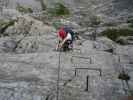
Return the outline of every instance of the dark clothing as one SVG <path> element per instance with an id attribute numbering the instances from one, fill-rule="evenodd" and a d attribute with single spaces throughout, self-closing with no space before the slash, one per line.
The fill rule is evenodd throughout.
<path id="1" fill-rule="evenodd" d="M 71 43 L 72 45 L 72 40 L 68 40 L 64 43 L 63 47 L 63 51 L 68 51 L 72 49 L 73 48 L 68 47 L 70 46 Z"/>
<path id="2" fill-rule="evenodd" d="M 72 42 L 75 38 L 75 32 L 73 32 L 71 28 L 67 27 L 64 27 L 64 31 L 67 33 L 70 33 L 72 37 Z"/>

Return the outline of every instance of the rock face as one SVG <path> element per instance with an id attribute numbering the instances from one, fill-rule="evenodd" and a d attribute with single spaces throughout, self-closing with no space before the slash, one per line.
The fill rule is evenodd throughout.
<path id="1" fill-rule="evenodd" d="M 57 90 L 57 84 L 59 61 L 59 52 L 54 51 L 56 44 L 56 30 L 51 26 L 46 25 L 39 21 L 27 15 L 19 17 L 15 24 L 7 29 L 5 33 L 11 34 L 7 37 L 1 37 L 0 40 L 0 66 L 1 64 L 0 71 L 0 100 L 8 99 L 9 100 L 56 100 Z M 81 37 L 80 45 L 74 41 L 74 50 L 69 52 L 61 52 L 60 57 L 60 70 L 59 89 L 60 87 L 59 94 L 59 98 L 62 100 L 86 100 L 90 99 L 99 100 L 119 100 L 124 99 L 131 94 L 130 90 L 133 86 L 132 80 L 126 81 L 118 79 L 119 74 L 124 70 L 130 77 L 133 76 L 132 69 L 132 57 L 133 45 L 127 46 L 120 46 L 116 44 L 109 39 L 104 37 L 98 37 L 95 41 L 83 39 Z M 114 51 L 109 51 L 112 49 Z M 88 84 L 86 83 L 88 79 Z"/>
<path id="2" fill-rule="evenodd" d="M 86 0 L 82 1 L 82 0 L 78 2 L 76 1 L 74 2 L 75 6 L 73 7 L 75 7 L 75 11 L 77 19 L 76 21 L 80 23 L 85 23 L 85 22 L 87 23 L 83 26 L 87 25 L 88 22 L 89 24 L 89 20 L 91 16 L 98 16 L 103 19 L 102 20 L 103 22 L 108 23 L 126 21 L 128 17 L 133 15 L 132 12 L 129 12 L 132 10 L 133 6 L 132 7 L 133 2 L 130 0 L 127 1 L 123 0 L 107 0 L 109 1 L 103 0 L 92 0 L 94 1 L 90 0 Z M 79 22 L 80 21 L 82 22 Z"/>
<path id="3" fill-rule="evenodd" d="M 25 6 L 33 7 L 35 9 L 41 9 L 40 4 L 40 3 L 35 0 L 10 0 L 8 6 L 11 8 L 15 8 L 17 6 L 17 2 L 18 3 Z"/>
<path id="4" fill-rule="evenodd" d="M 81 0 L 53 0 L 55 1 L 51 0 L 44 0 L 44 4 L 45 3 L 48 5 L 58 2 L 63 2 L 68 5 L 76 11 L 81 11 L 80 15 L 85 14 L 91 15 L 89 14 L 91 13 L 85 13 L 90 11 L 91 11 L 91 12 L 96 14 L 105 15 L 104 17 L 108 16 L 110 19 L 114 17 L 116 18 L 120 18 L 121 16 L 121 18 L 125 17 L 129 15 L 131 15 L 133 14 L 129 12 L 132 12 L 133 5 L 133 1 L 131 0 L 107 0 L 109 1 L 105 0 L 83 0 L 85 1 Z M 33 0 L 11 0 L 10 2 L 14 3 L 15 5 L 15 2 L 18 2 L 25 5 L 25 4 L 29 4 L 29 6 L 31 5 L 35 5 L 39 7 L 39 3 L 37 1 Z"/>
<path id="5" fill-rule="evenodd" d="M 103 37 L 99 38 L 97 38 L 96 42 L 94 44 L 94 48 L 96 48 L 98 50 L 104 50 L 102 51 L 112 52 L 112 54 L 115 48 L 116 48 L 116 44 L 114 42 L 107 38 Z"/>
<path id="6" fill-rule="evenodd" d="M 126 96 L 132 95 L 133 83 L 132 77 L 133 75 L 132 69 L 133 63 L 133 48 L 132 44 L 123 46 L 115 43 L 109 39 L 105 37 L 97 37 L 95 41 L 90 40 L 90 34 L 93 29 L 87 26 L 90 20 L 95 14 L 104 17 L 104 21 L 125 21 L 120 18 L 126 19 L 126 16 L 130 16 L 129 10 L 133 11 L 132 10 L 132 1 L 130 0 L 94 0 L 65 0 L 65 2 L 74 12 L 74 16 L 69 19 L 61 19 L 61 23 L 70 25 L 74 28 L 79 32 L 86 34 L 82 34 L 81 40 L 74 42 L 74 47 L 73 51 L 65 52 L 57 52 L 54 50 L 57 43 L 57 39 L 56 34 L 57 30 L 51 25 L 44 24 L 43 22 L 36 19 L 27 14 L 14 14 L 16 22 L 15 24 L 7 28 L 5 32 L 8 35 L 5 37 L 0 37 L 0 100 L 56 100 L 57 94 L 57 88 L 58 72 L 60 72 L 59 79 L 59 99 L 62 100 L 122 100 L 122 99 L 126 100 Z M 129 76 L 131 80 L 121 80 L 117 77 L 121 74 L 125 74 Z M 83 18 L 84 25 L 79 25 Z M 127 39 L 126 41 L 130 42 L 131 39 Z M 117 15 L 119 11 L 121 11 L 120 15 Z M 52 3 L 52 0 L 48 1 Z M 123 5 L 126 3 L 128 5 Z M 9 16 L 11 19 L 13 17 Z M 52 23 L 53 19 L 50 23 Z M 92 16 L 89 15 L 92 14 Z"/>
<path id="7" fill-rule="evenodd" d="M 62 51 L 61 55 L 60 84 L 60 98 L 64 100 L 83 100 L 90 99 L 99 100 L 99 98 L 102 100 L 122 100 L 120 99 L 127 95 L 124 89 L 122 88 L 127 89 L 127 93 L 129 93 L 126 83 L 122 84 L 121 80 L 118 79 L 118 73 L 122 70 L 119 64 L 124 65 L 124 69 L 128 72 L 131 77 L 132 75 L 132 64 L 128 62 L 130 62 L 132 56 L 132 52 L 133 48 L 125 46 L 126 47 L 117 46 L 117 51 L 115 55 L 101 50 L 100 51 L 93 48 L 93 41 L 89 40 L 83 42 L 81 47 L 75 44 L 75 47 L 80 49 L 80 51 L 76 50 L 76 49 L 72 52 L 64 53 Z M 36 40 L 40 41 L 37 46 L 40 46 L 41 52 L 38 50 L 34 53 L 22 52 L 24 53 L 18 54 L 6 54 L 0 53 L 0 63 L 1 64 L 0 71 L 0 99 L 3 100 L 7 98 L 10 100 L 31 100 L 56 99 L 56 85 L 57 81 L 58 61 L 59 53 L 54 51 L 53 51 L 55 44 L 55 40 L 52 39 L 52 35 L 45 35 L 44 34 L 43 38 L 45 42 L 41 42 L 41 37 L 35 39 L 30 37 L 25 38 L 22 43 L 29 43 L 30 39 L 32 40 Z M 78 70 L 75 77 L 74 72 L 75 68 L 87 68 L 91 70 Z M 86 76 L 89 75 L 88 91 L 85 91 L 86 87 Z M 132 80 L 129 81 L 130 88 L 132 88 Z M 27 51 L 32 49 L 26 47 Z M 120 54 L 120 58 L 121 64 L 118 59 Z M 101 40 L 106 40 L 102 38 Z M 83 57 L 84 58 L 80 58 L 80 56 Z M 99 75 L 101 71 L 101 76 Z M 34 44 L 35 47 L 35 43 Z"/>
<path id="8" fill-rule="evenodd" d="M 43 24 L 43 22 L 36 20 L 33 18 L 29 16 L 21 16 L 17 18 L 17 21 L 14 26 L 9 27 L 6 31 L 5 33 L 7 34 L 17 42 L 16 44 L 17 44 L 15 51 L 20 53 L 25 52 L 34 52 L 39 49 L 39 45 L 40 46 L 44 43 L 45 45 L 45 41 L 47 42 L 46 45 L 48 42 L 44 39 L 48 39 L 53 38 L 54 41 L 56 34 L 54 34 L 56 31 L 54 27 Z M 49 36 L 49 34 L 51 34 L 54 36 Z M 45 36 L 46 35 L 48 36 Z"/>

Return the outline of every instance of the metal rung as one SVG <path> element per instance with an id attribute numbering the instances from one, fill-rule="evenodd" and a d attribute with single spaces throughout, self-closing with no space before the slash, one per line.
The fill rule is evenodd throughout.
<path id="1" fill-rule="evenodd" d="M 73 63 L 73 58 L 77 58 L 84 59 L 89 59 L 90 61 L 89 60 L 90 64 L 92 64 L 92 60 L 91 57 L 78 56 L 75 55 L 71 57 L 71 63 Z"/>
<path id="2" fill-rule="evenodd" d="M 75 49 L 75 51 L 79 51 L 79 53 L 81 53 L 81 49 L 75 48 L 73 48 L 73 52 Z"/>
<path id="3" fill-rule="evenodd" d="M 75 76 L 77 76 L 77 70 L 90 70 L 99 71 L 100 75 L 101 78 L 102 74 L 102 70 L 99 68 L 75 68 Z"/>
<path id="4" fill-rule="evenodd" d="M 86 87 L 85 91 L 89 91 L 89 75 L 87 75 L 86 78 Z"/>

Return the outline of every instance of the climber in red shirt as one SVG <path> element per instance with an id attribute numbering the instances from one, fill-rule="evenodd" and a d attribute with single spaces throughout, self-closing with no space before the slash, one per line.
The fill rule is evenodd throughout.
<path id="1" fill-rule="evenodd" d="M 56 50 L 61 49 L 62 47 L 63 51 L 67 51 L 64 49 L 68 49 L 72 48 L 71 46 L 70 48 L 70 43 L 71 45 L 72 46 L 72 42 L 73 42 L 71 33 L 65 30 L 65 27 L 61 27 L 59 30 L 58 34 L 57 32 L 59 42 L 56 48 Z M 68 47 L 67 48 L 67 46 L 68 46 Z"/>

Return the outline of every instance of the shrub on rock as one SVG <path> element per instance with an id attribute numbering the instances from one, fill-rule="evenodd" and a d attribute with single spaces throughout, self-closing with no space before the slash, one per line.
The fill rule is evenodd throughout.
<path id="1" fill-rule="evenodd" d="M 102 32 L 102 35 L 107 37 L 116 42 L 117 42 L 117 39 L 121 36 L 133 36 L 133 29 L 128 28 L 122 29 L 117 29 L 113 28 L 111 29 L 106 29 L 106 30 Z"/>
<path id="2" fill-rule="evenodd" d="M 61 3 L 55 3 L 54 7 L 53 8 L 49 8 L 48 10 L 48 14 L 49 13 L 54 16 L 58 16 L 69 15 L 70 13 L 69 9 L 64 5 Z"/>
<path id="3" fill-rule="evenodd" d="M 33 12 L 32 8 L 28 7 L 21 6 L 19 3 L 16 8 L 19 12 L 24 13 L 33 13 Z"/>
<path id="4" fill-rule="evenodd" d="M 14 25 L 15 21 L 16 20 L 11 20 L 3 21 L 5 20 L 0 20 L 0 36 L 5 36 L 9 35 L 5 33 L 6 29 L 11 26 Z"/>

